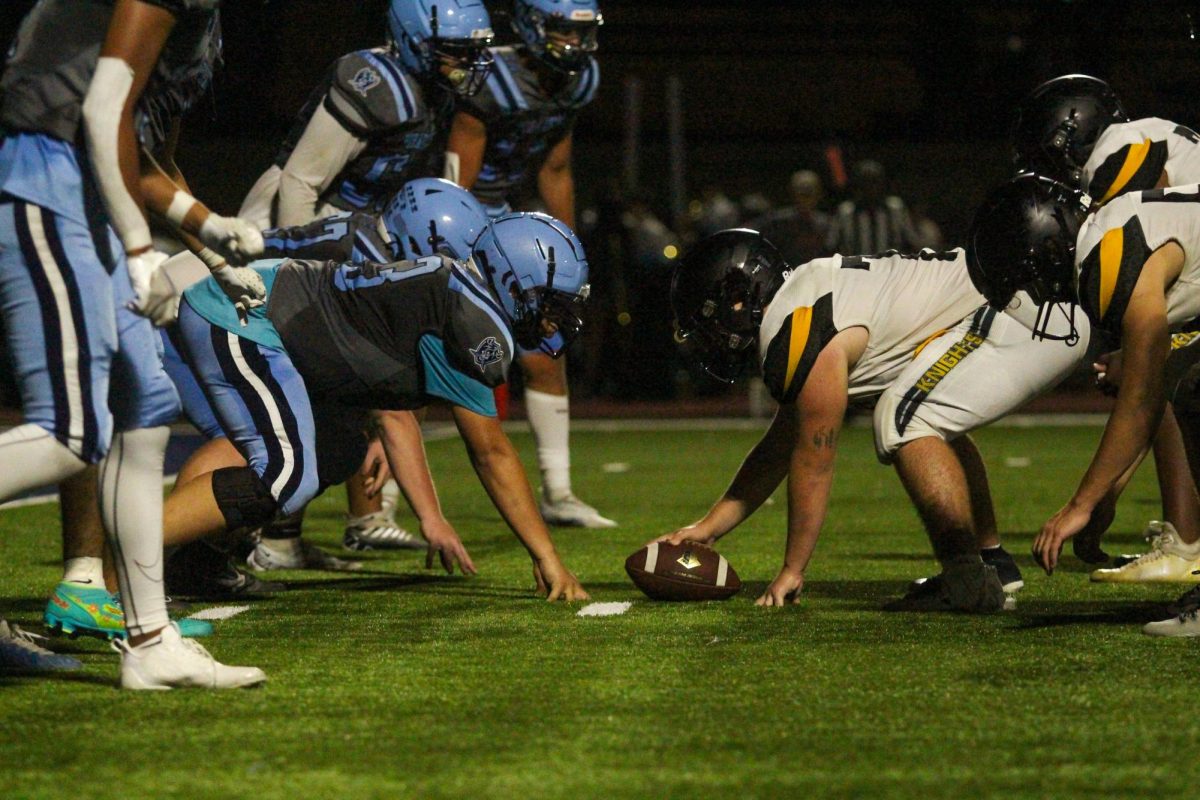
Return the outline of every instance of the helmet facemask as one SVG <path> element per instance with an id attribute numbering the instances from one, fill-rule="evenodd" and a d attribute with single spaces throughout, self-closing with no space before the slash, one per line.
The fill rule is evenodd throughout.
<path id="1" fill-rule="evenodd" d="M 406 48 L 414 54 L 424 73 L 436 83 L 458 96 L 471 97 L 484 86 L 495 59 L 488 48 L 494 41 L 490 28 L 473 32 L 470 38 L 443 38 L 439 33 L 438 6 L 433 4 L 430 13 L 430 35 L 421 42 L 406 33 L 401 33 L 401 42 L 394 42 L 392 46 Z"/>
<path id="2" fill-rule="evenodd" d="M 521 290 L 515 282 L 508 285 L 515 301 L 515 317 L 512 321 L 514 338 L 521 347 L 530 350 L 536 349 L 554 358 L 559 357 L 579 334 L 583 326 L 583 312 L 590 294 L 590 284 L 583 284 L 578 294 L 574 294 L 555 289 L 553 285 L 556 268 L 555 249 L 551 246 L 548 250 L 547 278 L 545 284 Z M 561 344 L 554 343 L 556 338 L 561 340 Z"/>
<path id="3" fill-rule="evenodd" d="M 545 63 L 555 69 L 568 74 L 575 74 L 586 68 L 589 57 L 598 50 L 598 29 L 603 23 L 603 18 L 598 12 L 587 19 L 568 19 L 558 15 L 549 15 L 538 9 L 527 5 L 517 11 L 520 15 L 519 25 L 526 28 L 525 38 L 538 43 L 535 53 Z"/>
<path id="4" fill-rule="evenodd" d="M 690 320 L 677 320 L 675 338 L 712 378 L 731 385 L 741 374 L 752 357 L 765 307 L 770 298 L 761 296 L 762 285 L 751 281 L 742 271 L 729 272 L 713 289 Z"/>

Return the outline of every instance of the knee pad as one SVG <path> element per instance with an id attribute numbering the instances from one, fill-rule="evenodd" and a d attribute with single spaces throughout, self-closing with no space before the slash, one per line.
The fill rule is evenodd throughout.
<path id="1" fill-rule="evenodd" d="M 244 527 L 254 528 L 265 524 L 273 519 L 278 509 L 278 504 L 268 488 L 250 467 L 228 467 L 215 470 L 212 475 L 212 487 L 215 500 L 224 517 L 228 531 Z"/>

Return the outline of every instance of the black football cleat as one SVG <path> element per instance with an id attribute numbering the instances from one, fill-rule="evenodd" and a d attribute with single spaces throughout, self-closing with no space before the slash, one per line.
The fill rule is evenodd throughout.
<path id="1" fill-rule="evenodd" d="M 1003 589 L 1006 594 L 1010 595 L 1022 589 L 1024 584 L 1022 575 L 1013 557 L 1001 545 L 993 548 L 981 549 L 980 555 L 983 562 L 995 568 Z"/>
<path id="2" fill-rule="evenodd" d="M 167 559 L 164 574 L 168 592 L 173 595 L 208 600 L 235 600 L 249 596 L 286 591 L 286 585 L 280 582 L 264 581 L 235 567 L 230 555 L 203 540 L 180 547 Z"/>

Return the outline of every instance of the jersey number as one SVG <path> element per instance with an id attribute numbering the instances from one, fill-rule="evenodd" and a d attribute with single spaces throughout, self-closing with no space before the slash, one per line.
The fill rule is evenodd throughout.
<path id="1" fill-rule="evenodd" d="M 385 265 L 370 264 L 356 265 L 341 265 L 334 277 L 334 286 L 344 292 L 361 290 L 431 274 L 441 268 L 444 262 L 440 256 L 423 257 L 410 262 L 400 262 L 403 266 L 393 264 Z"/>

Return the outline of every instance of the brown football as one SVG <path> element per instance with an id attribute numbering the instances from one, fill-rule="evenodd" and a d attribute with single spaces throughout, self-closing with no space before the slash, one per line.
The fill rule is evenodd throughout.
<path id="1" fill-rule="evenodd" d="M 643 547 L 627 558 L 625 568 L 634 584 L 651 599 L 675 601 L 724 600 L 737 593 L 741 587 L 741 582 L 733 568 L 725 558 L 709 547 L 692 543 L 676 545 L 665 542 L 656 542 Z"/>

